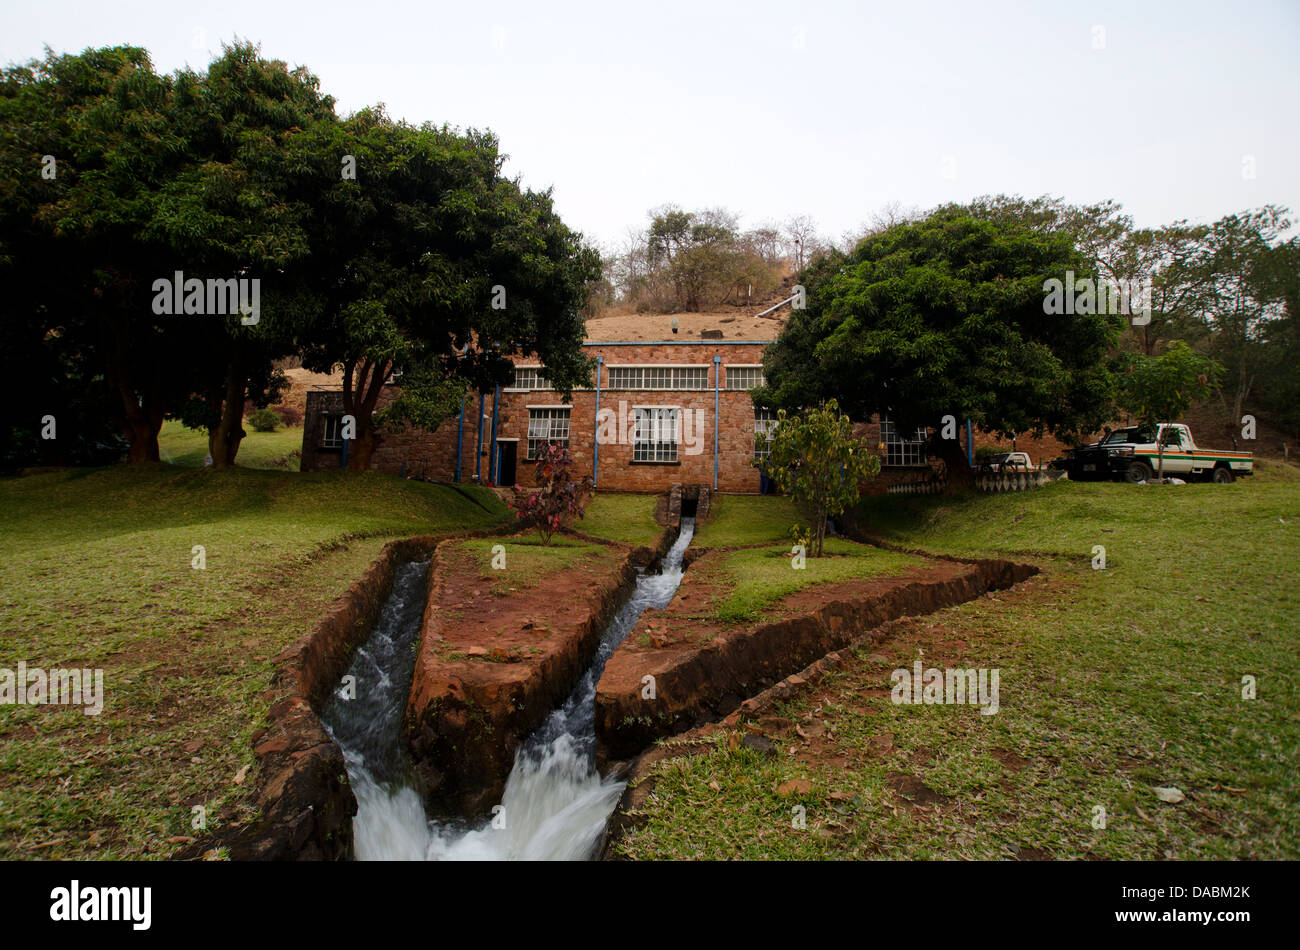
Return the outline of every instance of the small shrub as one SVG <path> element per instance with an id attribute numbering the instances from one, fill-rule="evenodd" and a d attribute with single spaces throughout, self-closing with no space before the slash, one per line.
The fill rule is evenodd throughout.
<path id="1" fill-rule="evenodd" d="M 766 459 L 751 463 L 761 466 L 779 490 L 791 496 L 794 501 L 808 507 L 813 516 L 809 531 L 812 557 L 822 556 L 828 520 L 852 506 L 859 496 L 859 481 L 879 475 L 881 461 L 864 443 L 853 437 L 851 420 L 839 411 L 838 403 L 832 399 L 820 406 L 808 409 L 797 415 L 789 415 L 784 409 L 778 410 L 776 427 Z"/>
<path id="2" fill-rule="evenodd" d="M 515 485 L 513 501 L 510 506 L 522 526 L 537 528 L 543 544 L 549 545 L 553 534 L 568 520 L 581 517 L 592 495 L 592 480 L 589 475 L 576 480 L 572 473 L 572 460 L 567 447 L 549 442 L 538 454 L 535 479 L 540 489 L 532 492 Z"/>
<path id="3" fill-rule="evenodd" d="M 280 425 L 281 419 L 272 409 L 257 409 L 249 415 L 248 422 L 257 432 L 273 432 Z"/>

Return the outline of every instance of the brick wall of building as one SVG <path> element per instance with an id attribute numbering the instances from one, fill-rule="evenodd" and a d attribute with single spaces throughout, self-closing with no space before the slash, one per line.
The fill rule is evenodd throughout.
<path id="1" fill-rule="evenodd" d="M 529 409 L 564 406 L 570 409 L 570 448 L 578 473 L 594 475 L 601 490 L 662 491 L 677 483 L 714 485 L 715 356 L 719 357 L 722 373 L 717 394 L 717 489 L 726 492 L 759 492 L 761 475 L 751 464 L 754 444 L 754 409 L 747 391 L 726 389 L 726 366 L 760 364 L 765 343 L 708 342 L 704 343 L 585 344 L 586 355 L 600 359 L 600 409 L 606 420 L 599 446 L 596 390 L 576 391 L 568 403 L 550 390 L 515 391 L 506 389 L 481 399 L 477 394 L 465 399 L 463 425 L 459 416 L 450 417 L 433 434 L 415 427 L 399 433 L 385 433 L 372 461 L 374 470 L 401 476 L 450 481 L 462 481 L 494 481 L 491 451 L 495 414 L 497 443 L 517 440 L 515 482 L 532 485 L 531 466 L 527 459 Z M 676 463 L 633 461 L 632 409 L 653 406 L 681 408 L 682 428 Z M 628 390 L 609 387 L 610 365 L 707 366 L 707 390 Z M 302 456 L 303 472 L 340 467 L 342 450 L 321 448 L 324 412 L 342 412 L 341 392 L 325 390 L 308 392 Z M 892 483 L 921 478 L 935 465 L 931 460 L 914 466 L 883 466 L 879 476 L 862 484 L 864 494 L 884 493 Z M 1017 438 L 1016 447 L 1029 453 L 1036 463 L 1051 461 L 1069 448 L 1049 436 L 1039 439 Z M 854 426 L 854 434 L 874 448 L 882 441 L 880 419 L 875 416 Z M 976 432 L 974 444 L 1009 451 L 1012 443 Z M 380 398 L 381 407 L 391 401 L 397 390 L 390 385 Z M 481 444 L 478 429 L 480 405 L 483 415 Z M 519 366 L 533 365 L 536 361 L 520 359 Z M 959 436 L 965 445 L 964 425 Z"/>
<path id="2" fill-rule="evenodd" d="M 600 360 L 601 443 L 597 445 L 598 421 L 595 390 L 576 391 L 567 403 L 550 390 L 501 391 L 499 398 L 489 392 L 483 402 L 483 424 L 479 473 L 485 483 L 493 480 L 491 449 L 495 415 L 497 443 L 516 440 L 516 482 L 527 486 L 533 482 L 527 457 L 529 410 L 562 406 L 570 409 L 570 450 L 579 473 L 595 474 L 598 487 L 605 490 L 661 491 L 676 483 L 713 485 L 715 460 L 715 356 L 720 357 L 721 377 L 717 381 L 717 489 L 729 492 L 758 492 L 761 476 L 750 463 L 754 450 L 754 410 L 747 391 L 725 389 L 728 364 L 760 364 L 764 343 L 719 343 L 702 344 L 647 343 L 626 346 L 587 344 L 585 353 Z M 433 434 L 413 428 L 401 433 L 386 433 L 372 460 L 374 470 L 410 477 L 455 480 L 458 438 L 460 442 L 460 480 L 472 481 L 476 472 L 479 396 L 466 399 L 463 432 L 458 417 L 449 418 Z M 632 413 L 634 407 L 678 407 L 683 415 L 676 462 L 634 462 Z M 707 366 L 707 390 L 628 390 L 609 387 L 610 365 Z M 324 412 L 341 412 L 341 392 L 315 391 L 308 394 L 302 461 L 303 471 L 324 470 L 341 465 L 341 450 L 321 448 Z M 387 388 L 380 400 L 381 407 L 392 400 L 396 387 Z"/>

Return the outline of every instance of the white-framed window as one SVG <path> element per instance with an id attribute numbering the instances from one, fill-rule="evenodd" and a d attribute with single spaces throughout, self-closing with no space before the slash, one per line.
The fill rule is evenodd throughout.
<path id="1" fill-rule="evenodd" d="M 708 377 L 709 369 L 707 365 L 689 366 L 622 366 L 610 365 L 609 369 L 608 388 L 616 390 L 703 390 L 708 388 Z"/>
<path id="2" fill-rule="evenodd" d="M 633 462 L 678 462 L 678 440 L 681 429 L 680 407 L 633 407 Z"/>
<path id="3" fill-rule="evenodd" d="M 549 408 L 529 408 L 527 457 L 529 460 L 537 458 L 538 451 L 548 443 L 558 443 L 568 447 L 570 436 L 570 408 Z"/>
<path id="4" fill-rule="evenodd" d="M 726 366 L 725 380 L 727 390 L 746 390 L 765 385 L 765 380 L 762 365 L 731 364 Z"/>
<path id="5" fill-rule="evenodd" d="M 755 408 L 754 414 L 755 447 L 754 458 L 759 459 L 766 458 L 770 452 L 770 444 L 777 425 L 777 416 L 775 411 L 767 409 Z"/>
<path id="6" fill-rule="evenodd" d="M 343 444 L 342 433 L 342 422 L 343 414 L 336 412 L 327 412 L 322 414 L 322 436 L 320 446 L 327 449 L 342 448 Z"/>
<path id="7" fill-rule="evenodd" d="M 917 428 L 910 439 L 901 438 L 894 423 L 882 416 L 880 433 L 882 442 L 887 449 L 881 463 L 886 466 L 907 466 L 924 465 L 927 460 L 926 446 L 928 441 L 928 434 L 924 427 Z"/>
<path id="8" fill-rule="evenodd" d="M 512 384 L 508 389 L 525 391 L 532 390 L 538 390 L 547 391 L 552 389 L 549 379 L 543 367 L 537 366 L 516 366 L 514 370 L 514 376 Z"/>

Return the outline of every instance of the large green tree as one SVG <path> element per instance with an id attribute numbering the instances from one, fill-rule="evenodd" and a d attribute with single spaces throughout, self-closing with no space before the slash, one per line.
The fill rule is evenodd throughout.
<path id="1" fill-rule="evenodd" d="M 334 125 L 333 99 L 322 95 L 313 74 L 261 56 L 255 46 L 240 44 L 225 49 L 204 75 L 191 77 L 195 94 L 178 105 L 175 121 L 183 128 L 192 158 L 158 195 L 155 225 L 175 253 L 176 269 L 204 278 L 258 280 L 259 313 L 255 316 L 208 314 L 197 323 L 204 351 L 192 364 L 195 392 L 178 414 L 188 425 L 208 430 L 210 454 L 215 468 L 233 464 L 243 435 L 242 418 L 248 401 L 261 408 L 278 399 L 285 382 L 273 363 L 295 353 L 305 315 L 303 305 L 304 283 L 314 278 L 308 267 L 313 251 L 310 225 L 326 173 L 309 129 Z"/>
<path id="2" fill-rule="evenodd" d="M 19 419 L 41 414 L 46 400 L 68 407 L 71 387 L 83 386 L 87 397 L 110 401 L 130 444 L 131 460 L 157 460 L 157 432 L 169 407 L 186 395 L 189 369 L 178 357 L 193 343 L 192 325 L 160 323 L 151 311 L 149 281 L 171 271 L 166 239 L 154 229 L 157 194 L 185 162 L 186 140 L 174 121 L 176 102 L 194 94 L 190 79 L 157 76 L 144 49 L 124 47 L 58 56 L 4 70 L 0 83 L 0 223 L 0 261 L 9 293 L 4 315 L 6 336 L 19 342 L 13 356 L 23 360 L 35 347 L 51 366 L 76 366 L 77 372 L 58 382 L 62 397 L 41 386 L 20 393 Z M 60 438 L 73 435 L 82 420 L 63 417 Z"/>
<path id="3" fill-rule="evenodd" d="M 1100 428 L 1109 416 L 1114 387 L 1104 359 L 1121 332 L 1124 317 L 1082 313 L 1045 313 L 1045 284 L 1072 270 L 1077 277 L 1092 276 L 1089 264 L 1068 233 L 1033 230 L 1012 221 L 981 220 L 953 208 L 867 236 L 848 255 L 830 254 L 804 272 L 808 307 L 794 312 L 781 335 L 764 356 L 767 387 L 755 395 L 760 404 L 788 408 L 810 406 L 832 397 L 856 419 L 884 412 L 902 429 L 934 427 L 933 449 L 959 481 L 969 470 L 957 438 L 944 438 L 943 417 L 970 418 L 979 429 L 1008 437 L 1018 433 L 1050 431 L 1063 439 Z"/>
<path id="4" fill-rule="evenodd" d="M 1261 329 L 1261 351 L 1257 369 L 1256 393 L 1261 408 L 1269 412 L 1275 422 L 1294 437 L 1300 437 L 1300 354 L 1300 238 L 1293 238 L 1273 248 L 1268 264 L 1268 280 L 1282 303 L 1281 311 L 1275 319 L 1267 321 Z"/>
<path id="5" fill-rule="evenodd" d="M 158 76 L 143 49 L 127 47 L 56 57 L 0 71 L 0 274 L 11 289 L 3 314 L 8 340 L 0 368 L 22 389 L 18 411 L 7 413 L 8 447 L 30 445 L 47 415 L 56 416 L 61 442 L 71 429 L 83 440 L 102 437 L 109 413 L 81 420 L 87 406 L 111 404 L 134 461 L 158 460 L 158 428 L 170 416 L 207 431 L 214 465 L 235 462 L 246 404 L 265 405 L 277 398 L 284 380 L 274 367 L 279 358 L 301 353 L 308 366 L 345 371 L 345 404 L 360 430 L 353 466 L 365 468 L 384 427 L 437 425 L 467 389 L 505 381 L 512 353 L 538 353 L 562 393 L 589 380 L 580 312 L 589 285 L 600 277 L 599 256 L 556 216 L 549 193 L 530 192 L 502 175 L 496 139 L 490 134 L 400 123 L 373 109 L 340 122 L 312 74 L 262 57 L 256 47 L 237 43 L 202 72 Z M 158 287 L 180 273 L 183 281 L 242 283 L 258 304 L 256 315 L 207 301 L 184 313 L 158 312 Z M 404 371 L 401 397 L 380 408 L 382 387 L 397 368 Z"/>
<path id="6" fill-rule="evenodd" d="M 26 418 L 49 403 L 67 407 L 108 396 L 135 461 L 158 460 L 158 429 L 168 415 L 209 430 L 212 458 L 218 467 L 233 461 L 243 431 L 240 425 L 246 398 L 265 405 L 278 392 L 272 359 L 293 352 L 293 325 L 279 311 L 289 298 L 287 269 L 311 252 L 304 224 L 312 210 L 294 145 L 307 127 L 332 119 L 332 101 L 320 95 L 312 75 L 260 57 L 254 46 L 229 47 L 207 72 L 157 76 L 144 50 L 126 47 L 59 56 L 6 70 L 0 80 L 0 155 L 7 187 L 0 195 L 0 263 L 18 290 L 5 310 L 6 329 L 22 339 L 19 354 L 44 349 L 45 363 L 74 370 L 58 381 L 59 396 L 36 395 Z M 241 280 L 268 284 L 257 324 L 247 325 L 239 313 L 211 313 L 204 293 L 204 313 L 157 313 L 155 281 L 170 281 L 179 272 L 185 280 Z M 82 426 L 75 414 L 62 420 L 65 431 Z"/>
<path id="7" fill-rule="evenodd" d="M 1115 286 L 1150 283 L 1149 299 L 1144 292 L 1140 304 L 1149 304 L 1149 312 L 1130 316 L 1123 344 L 1151 355 L 1163 341 L 1189 335 L 1204 289 L 1204 270 L 1192 265 L 1208 228 L 1182 220 L 1158 228 L 1138 229 L 1119 204 L 1111 200 L 1076 206 L 1047 195 L 1028 199 L 1018 195 L 982 196 L 965 205 L 944 205 L 939 212 L 965 214 L 1004 226 L 1012 226 L 1067 237 L 1087 261 L 1091 273 Z"/>
<path id="8" fill-rule="evenodd" d="M 1232 420 L 1238 424 L 1259 372 L 1269 363 L 1268 344 L 1270 337 L 1277 338 L 1278 324 L 1285 319 L 1288 288 L 1294 288 L 1294 241 L 1284 242 L 1283 237 L 1291 228 L 1289 213 L 1284 207 L 1270 206 L 1223 217 L 1206 230 L 1188 267 L 1201 282 L 1198 312 L 1207 352 L 1223 364 L 1225 388 L 1232 394 Z"/>
<path id="9" fill-rule="evenodd" d="M 590 368 L 580 349 L 585 329 L 580 314 L 589 283 L 600 276 L 600 257 L 555 215 L 549 193 L 530 192 L 503 176 L 497 142 L 491 134 L 392 121 L 381 109 L 368 109 L 322 132 L 319 153 L 341 170 L 323 195 L 315 224 L 318 250 L 311 267 L 319 276 L 312 302 L 316 317 L 302 338 L 304 365 L 324 372 L 342 366 L 344 412 L 356 421 L 349 468 L 365 470 L 386 431 L 414 423 L 430 429 L 454 410 L 467 388 L 485 389 L 508 380 L 511 354 L 537 353 L 560 392 L 589 383 Z M 397 369 L 401 371 L 401 396 L 384 408 L 380 404 L 384 386 Z"/>

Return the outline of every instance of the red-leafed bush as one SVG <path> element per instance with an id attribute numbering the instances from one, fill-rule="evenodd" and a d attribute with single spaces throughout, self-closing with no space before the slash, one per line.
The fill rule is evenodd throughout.
<path id="1" fill-rule="evenodd" d="M 535 464 L 535 481 L 538 487 L 535 491 L 517 485 L 513 487 L 514 497 L 509 506 L 523 527 L 536 527 L 543 543 L 549 545 L 553 534 L 567 522 L 581 517 L 592 496 L 593 483 L 590 476 L 575 478 L 572 471 L 573 463 L 567 447 L 556 443 L 550 443 L 540 449 Z"/>
<path id="2" fill-rule="evenodd" d="M 303 416 L 302 412 L 295 408 L 285 405 L 279 405 L 271 408 L 280 418 L 284 427 L 297 427 L 302 424 Z"/>

